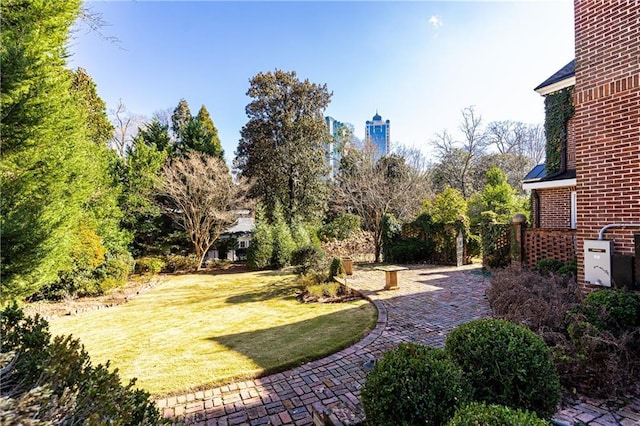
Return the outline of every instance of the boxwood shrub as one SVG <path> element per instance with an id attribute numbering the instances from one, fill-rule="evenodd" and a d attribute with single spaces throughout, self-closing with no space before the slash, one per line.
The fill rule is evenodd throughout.
<path id="1" fill-rule="evenodd" d="M 517 409 L 513 409 L 500 405 L 474 402 L 459 409 L 447 424 L 447 426 L 502 426 L 506 425 L 513 426 L 548 426 L 552 423 L 541 419 L 531 412 Z"/>
<path id="2" fill-rule="evenodd" d="M 527 328 L 504 320 L 492 319 L 479 319 L 460 325 L 449 334 L 444 347 L 448 356 L 460 366 L 471 383 L 476 400 L 533 411 L 542 418 L 550 417 L 556 411 L 560 396 L 560 386 L 559 379 L 548 348 L 540 337 Z"/>
<path id="3" fill-rule="evenodd" d="M 471 400 L 471 390 L 463 375 L 461 369 L 448 359 L 443 350 L 415 344 L 404 343 L 385 353 L 370 372 L 362 389 L 361 396 L 368 424 L 377 425 L 440 425 L 446 422 L 460 405 L 465 404 Z"/>

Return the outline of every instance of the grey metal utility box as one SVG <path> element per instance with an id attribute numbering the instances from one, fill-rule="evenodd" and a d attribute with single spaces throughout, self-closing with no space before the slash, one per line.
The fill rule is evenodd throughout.
<path id="1" fill-rule="evenodd" d="M 608 240 L 584 240 L 584 267 L 585 281 L 590 284 L 611 287 L 612 281 L 611 257 L 613 250 L 613 242 Z"/>

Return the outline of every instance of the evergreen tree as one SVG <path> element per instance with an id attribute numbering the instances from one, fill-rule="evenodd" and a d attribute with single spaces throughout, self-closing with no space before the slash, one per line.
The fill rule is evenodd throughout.
<path id="1" fill-rule="evenodd" d="M 329 103 L 331 96 L 326 86 L 298 80 L 295 72 L 274 71 L 276 72 L 260 73 L 253 77 L 247 95 L 253 100 L 245 107 L 249 120 L 241 131 L 241 138 L 236 154 L 235 164 L 243 176 L 254 182 L 250 194 L 264 203 L 268 216 L 271 217 L 278 201 L 283 207 L 288 224 L 298 217 L 306 221 L 316 220 L 321 217 L 326 209 L 327 184 L 325 179 L 327 170 L 324 145 L 331 140 L 323 118 L 323 113 Z"/>
<path id="2" fill-rule="evenodd" d="M 134 140 L 132 145 L 129 149 L 121 172 L 124 188 L 120 202 L 124 211 L 123 226 L 133 233 L 133 254 L 138 256 L 157 251 L 162 252 L 165 244 L 161 242 L 166 236 L 166 227 L 171 225 L 172 221 L 168 218 L 163 220 L 160 209 L 155 202 L 156 193 L 155 188 L 158 182 L 160 174 L 168 155 L 166 151 L 158 150 L 154 142 L 147 140 L 140 134 Z"/>
<path id="3" fill-rule="evenodd" d="M 214 136 L 205 126 L 205 123 L 200 118 L 196 117 L 189 122 L 183 130 L 182 139 L 180 146 L 180 151 L 183 155 L 193 151 L 204 153 L 217 158 L 223 159 L 222 150 L 219 140 L 215 141 Z M 211 125 L 213 124 L 208 118 Z M 217 138 L 217 130 L 215 133 Z"/>
<path id="4" fill-rule="evenodd" d="M 296 244 L 291 234 L 291 231 L 284 217 L 283 209 L 279 202 L 276 202 L 273 214 L 272 228 L 273 232 L 273 250 L 271 262 L 271 265 L 276 268 L 281 268 L 290 264 L 291 260 L 291 256 L 296 247 Z"/>
<path id="5" fill-rule="evenodd" d="M 457 188 L 446 187 L 444 191 L 436 195 L 433 201 L 428 200 L 423 203 L 424 210 L 430 215 L 434 222 L 445 223 L 452 223 L 459 219 L 460 216 L 466 216 L 467 212 L 467 203 L 462 194 Z"/>
<path id="6" fill-rule="evenodd" d="M 273 252 L 273 230 L 266 217 L 266 213 L 263 205 L 259 202 L 256 207 L 255 220 L 255 226 L 251 243 L 247 251 L 247 259 L 249 268 L 254 269 L 264 269 L 270 265 Z"/>
<path id="7" fill-rule="evenodd" d="M 192 120 L 192 116 L 187 102 L 185 99 L 181 99 L 176 107 L 173 112 L 171 118 L 172 128 L 177 144 L 180 145 L 183 137 L 183 132 L 188 123 Z"/>
<path id="8" fill-rule="evenodd" d="M 98 95 L 96 85 L 91 76 L 83 68 L 79 68 L 71 72 L 72 82 L 72 93 L 76 102 L 81 108 L 85 115 L 85 121 L 87 128 L 87 135 L 97 146 L 106 147 L 113 134 L 114 128 L 108 118 L 105 102 Z"/>
<path id="9" fill-rule="evenodd" d="M 138 135 L 145 144 L 150 147 L 154 145 L 158 151 L 165 151 L 170 154 L 173 152 L 174 147 L 169 134 L 169 125 L 162 123 L 157 115 L 154 115 L 151 122 L 147 123 L 144 127 L 139 130 Z"/>
<path id="10" fill-rule="evenodd" d="M 83 217 L 85 205 L 96 190 L 92 182 L 96 164 L 87 130 L 83 123 L 84 115 L 71 95 L 71 74 L 65 70 L 66 46 L 69 30 L 79 13 L 80 0 L 32 1 L 5 0 L 0 4 L 1 39 L 0 48 L 2 103 L 0 130 L 0 147 L 2 154 L 0 165 L 1 187 L 1 234 L 2 292 L 3 298 L 26 296 L 32 293 L 45 283 L 55 279 L 59 271 L 69 267 L 73 240 L 69 236 Z"/>
<path id="11" fill-rule="evenodd" d="M 204 105 L 202 105 L 196 117 L 196 119 L 209 137 L 208 143 L 201 151 L 213 156 L 224 159 L 224 152 L 219 138 L 217 129 L 214 124 L 210 116 L 208 111 Z"/>
<path id="12" fill-rule="evenodd" d="M 106 249 L 112 254 L 126 253 L 131 239 L 130 234 L 119 227 L 123 216 L 118 201 L 123 187 L 117 177 L 116 169 L 120 160 L 115 152 L 107 147 L 113 133 L 113 127 L 108 118 L 105 102 L 98 96 L 95 81 L 80 67 L 72 75 L 71 90 L 73 98 L 78 106 L 83 117 L 81 121 L 85 126 L 87 136 L 92 143 L 88 146 L 90 157 L 94 159 L 91 178 L 94 191 L 86 204 L 83 223 L 78 229 L 82 234 L 86 234 L 82 227 L 88 227 L 99 236 Z"/>
<path id="13" fill-rule="evenodd" d="M 486 184 L 483 190 L 469 201 L 469 213 L 472 227 L 475 227 L 484 221 L 491 220 L 495 220 L 502 223 L 510 223 L 514 214 L 526 212 L 526 198 L 517 196 L 515 190 L 508 184 L 506 174 L 500 169 L 496 167 L 492 167 L 487 171 L 486 178 Z"/>

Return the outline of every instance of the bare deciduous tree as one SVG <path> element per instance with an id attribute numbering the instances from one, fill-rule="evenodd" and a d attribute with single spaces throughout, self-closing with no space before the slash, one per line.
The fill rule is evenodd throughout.
<path id="1" fill-rule="evenodd" d="M 123 158 L 127 155 L 127 150 L 131 145 L 133 139 L 137 133 L 140 126 L 143 126 L 146 118 L 137 114 L 132 114 L 128 110 L 120 98 L 116 109 L 111 111 L 111 120 L 114 127 L 113 137 L 109 142 L 110 147 L 115 150 L 118 155 Z"/>
<path id="2" fill-rule="evenodd" d="M 510 153 L 519 154 L 521 153 L 527 136 L 528 128 L 525 123 L 506 120 L 504 121 L 495 121 L 488 124 L 486 132 L 487 143 L 495 146 L 500 154 L 506 154 Z"/>
<path id="3" fill-rule="evenodd" d="M 545 135 L 544 126 L 540 124 L 529 125 L 527 129 L 527 135 L 523 143 L 522 154 L 533 161 L 534 164 L 540 164 L 544 162 L 546 151 L 546 137 Z"/>
<path id="4" fill-rule="evenodd" d="M 546 142 L 543 125 L 529 125 L 521 122 L 507 121 L 498 121 L 488 124 L 486 134 L 488 144 L 495 146 L 500 154 L 514 154 L 523 156 L 529 158 L 533 164 L 538 164 L 544 160 Z"/>
<path id="5" fill-rule="evenodd" d="M 220 235 L 222 231 L 235 223 L 237 219 L 232 210 L 238 203 L 242 185 L 235 184 L 224 161 L 218 158 L 202 153 L 192 152 L 188 156 L 176 158 L 163 168 L 163 179 L 158 189 L 161 196 L 161 206 L 174 221 L 188 233 L 193 244 L 196 255 L 201 265 L 207 252 Z"/>
<path id="6" fill-rule="evenodd" d="M 338 189 L 348 210 L 360 216 L 364 227 L 374 234 L 375 252 L 375 261 L 380 262 L 382 244 L 383 222 L 385 215 L 392 214 L 402 222 L 411 219 L 421 207 L 421 202 L 426 196 L 428 190 L 427 175 L 423 160 L 416 158 L 417 151 L 412 152 L 412 158 L 406 158 L 399 155 L 392 155 L 376 160 L 377 156 L 373 150 L 351 150 L 342 158 Z"/>
<path id="7" fill-rule="evenodd" d="M 440 179 L 448 185 L 461 191 L 466 200 L 473 192 L 472 183 L 473 166 L 475 161 L 482 156 L 487 145 L 485 136 L 481 127 L 482 119 L 472 106 L 462 109 L 462 120 L 459 127 L 463 137 L 460 141 L 455 141 L 446 130 L 441 134 L 437 134 L 432 144 L 440 161 L 437 171 Z"/>

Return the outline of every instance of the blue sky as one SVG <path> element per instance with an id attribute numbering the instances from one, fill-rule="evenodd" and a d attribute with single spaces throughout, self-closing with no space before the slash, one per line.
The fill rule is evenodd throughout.
<path id="1" fill-rule="evenodd" d="M 119 43 L 109 42 L 95 33 L 79 30 L 72 41 L 70 67 L 84 67 L 97 83 L 99 94 L 113 110 L 121 98 L 129 111 L 150 117 L 156 111 L 175 107 L 181 98 L 186 98 L 194 114 L 202 104 L 206 105 L 218 130 L 228 162 L 232 158 L 238 142 L 240 130 L 247 120 L 244 109 L 250 99 L 246 95 L 250 78 L 258 73 L 276 69 L 295 70 L 300 78 L 326 84 L 334 96 L 325 114 L 354 125 L 357 137 L 364 137 L 364 123 L 378 111 L 383 118 L 391 120 L 391 143 L 422 148 L 427 155 L 434 133 L 447 129 L 455 134 L 462 108 L 473 105 L 486 123 L 496 120 L 512 120 L 534 123 L 543 122 L 543 99 L 531 90 L 574 57 L 573 0 L 558 1 L 388 2 L 304 2 L 136 1 L 90 2 L 86 4 L 110 25 L 102 29 L 103 35 L 118 37 Z"/>

